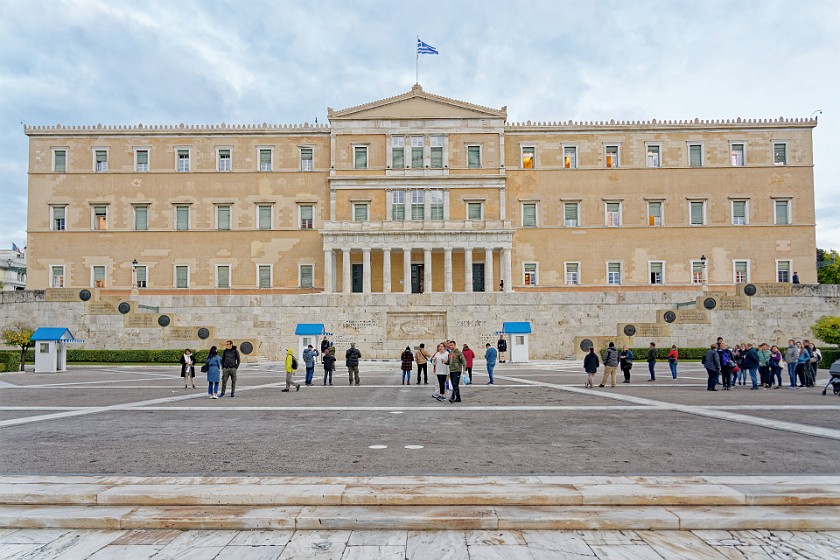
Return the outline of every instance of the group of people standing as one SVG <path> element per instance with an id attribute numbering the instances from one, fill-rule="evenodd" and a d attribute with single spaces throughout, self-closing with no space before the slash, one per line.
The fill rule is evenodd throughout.
<path id="1" fill-rule="evenodd" d="M 200 369 L 206 374 L 208 385 L 208 394 L 213 400 L 225 396 L 228 380 L 231 384 L 230 397 L 235 397 L 237 374 L 241 361 L 240 353 L 232 341 L 228 340 L 221 355 L 219 355 L 216 345 L 210 348 L 205 364 Z M 180 359 L 181 369 L 181 375 L 184 379 L 184 387 L 188 388 L 190 382 L 195 389 L 195 375 L 196 355 L 189 349 L 185 349 Z M 219 391 L 219 383 L 221 383 L 221 391 Z"/>
<path id="2" fill-rule="evenodd" d="M 616 387 L 616 371 L 620 368 L 624 376 L 624 383 L 630 383 L 631 376 L 634 360 L 634 355 L 632 351 L 626 344 L 621 351 L 617 350 L 614 343 L 610 342 L 604 356 L 604 374 L 599 386 L 601 388 L 605 387 L 607 383 L 611 381 L 611 387 Z M 593 345 L 584 359 L 584 369 L 587 374 L 587 379 L 585 387 L 590 388 L 594 387 L 594 376 L 601 364 L 600 359 Z M 658 355 L 655 343 L 651 341 L 646 357 L 650 378 L 646 381 L 651 382 L 657 381 L 655 367 L 658 359 Z M 672 345 L 667 357 L 672 380 L 677 381 L 677 365 L 679 361 L 679 352 L 676 345 Z"/>
<path id="3" fill-rule="evenodd" d="M 752 343 L 738 344 L 731 349 L 720 336 L 716 343 L 711 345 L 704 355 L 703 364 L 707 371 L 708 377 L 707 390 L 716 392 L 718 384 L 722 385 L 723 390 L 729 390 L 738 385 L 745 386 L 749 381 L 752 391 L 764 388 L 782 388 L 782 364 L 786 365 L 789 381 L 788 389 L 814 387 L 819 363 L 822 359 L 822 353 L 807 339 L 800 341 L 790 339 L 784 351 L 780 350 L 779 346 L 762 343 L 756 348 Z"/>

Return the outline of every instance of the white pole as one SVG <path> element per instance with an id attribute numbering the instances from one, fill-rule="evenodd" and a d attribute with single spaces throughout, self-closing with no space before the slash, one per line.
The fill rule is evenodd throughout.
<path id="1" fill-rule="evenodd" d="M 419 50 L 418 45 L 419 47 L 419 35 L 417 35 L 417 42 L 415 47 L 416 53 L 416 80 L 415 85 L 419 84 Z"/>

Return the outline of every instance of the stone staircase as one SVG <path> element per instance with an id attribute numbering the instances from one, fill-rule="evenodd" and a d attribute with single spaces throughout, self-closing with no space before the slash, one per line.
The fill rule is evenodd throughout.
<path id="1" fill-rule="evenodd" d="M 381 529 L 426 530 L 463 529 L 697 530 L 701 529 L 836 530 L 840 525 L 840 476 L 775 476 L 670 477 L 658 476 L 549 476 L 465 477 L 440 476 L 322 477 L 170 477 L 72 476 L 0 476 L 0 528 L 149 529 Z"/>

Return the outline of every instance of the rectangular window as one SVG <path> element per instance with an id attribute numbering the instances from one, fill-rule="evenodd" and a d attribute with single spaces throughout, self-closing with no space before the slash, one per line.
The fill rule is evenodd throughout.
<path id="1" fill-rule="evenodd" d="M 522 227 L 537 227 L 537 207 L 536 203 L 524 203 L 522 209 Z"/>
<path id="2" fill-rule="evenodd" d="M 621 285 L 621 262 L 608 262 L 607 265 L 607 281 L 609 285 Z"/>
<path id="3" fill-rule="evenodd" d="M 60 150 L 53 150 L 53 171 L 60 173 L 65 173 L 67 168 L 67 151 L 62 149 Z"/>
<path id="4" fill-rule="evenodd" d="M 313 229 L 314 225 L 314 205 L 299 205 L 300 225 L 300 229 Z"/>
<path id="5" fill-rule="evenodd" d="M 780 260 L 776 262 L 777 278 L 777 282 L 783 283 L 787 283 L 791 281 L 791 261 L 787 260 Z"/>
<path id="6" fill-rule="evenodd" d="M 148 273 L 146 265 L 139 265 L 134 268 L 136 287 L 139 288 L 146 288 L 148 283 Z"/>
<path id="7" fill-rule="evenodd" d="M 55 231 L 64 231 L 66 228 L 66 206 L 51 206 L 51 229 Z"/>
<path id="8" fill-rule="evenodd" d="M 747 225 L 747 201 L 736 201 L 738 200 L 732 202 L 732 220 L 733 225 Z"/>
<path id="9" fill-rule="evenodd" d="M 579 271 L 580 265 L 576 262 L 566 262 L 565 265 L 565 281 L 566 285 L 579 285 Z"/>
<path id="10" fill-rule="evenodd" d="M 272 171 L 273 150 L 269 148 L 259 148 L 259 171 L 263 172 L 267 172 Z"/>
<path id="11" fill-rule="evenodd" d="M 216 207 L 217 229 L 220 230 L 231 230 L 231 205 L 219 205 Z"/>
<path id="12" fill-rule="evenodd" d="M 647 145 L 647 152 L 646 163 L 647 167 L 653 167 L 657 168 L 661 166 L 661 162 L 660 155 L 661 145 Z"/>
<path id="13" fill-rule="evenodd" d="M 703 161 L 702 144 L 690 144 L 689 147 L 689 167 L 702 167 Z"/>
<path id="14" fill-rule="evenodd" d="M 190 172 L 190 149 L 178 149 L 176 151 L 177 165 L 176 170 L 179 172 Z"/>
<path id="15" fill-rule="evenodd" d="M 270 265 L 258 265 L 258 288 L 272 288 L 272 273 Z"/>
<path id="16" fill-rule="evenodd" d="M 619 145 L 605 145 L 605 162 L 607 168 L 619 168 Z"/>
<path id="17" fill-rule="evenodd" d="M 93 283 L 93 287 L 98 288 L 102 288 L 106 287 L 106 266 L 93 266 L 92 269 Z"/>
<path id="18" fill-rule="evenodd" d="M 422 168 L 424 164 L 424 138 L 421 136 L 411 136 L 411 168 Z"/>
<path id="19" fill-rule="evenodd" d="M 444 208 L 444 194 L 442 190 L 434 190 L 430 192 L 430 219 L 433 220 L 440 221 L 444 220 L 445 215 Z"/>
<path id="20" fill-rule="evenodd" d="M 775 216 L 775 224 L 780 225 L 788 225 L 791 223 L 790 214 L 790 200 L 774 200 Z"/>
<path id="21" fill-rule="evenodd" d="M 405 166 L 405 138 L 401 136 L 394 136 L 392 139 L 392 169 L 403 169 Z"/>
<path id="22" fill-rule="evenodd" d="M 779 166 L 783 166 L 787 165 L 787 143 L 774 143 L 773 147 L 774 159 L 774 165 Z"/>
<path id="23" fill-rule="evenodd" d="M 405 191 L 392 191 L 392 221 L 405 221 Z"/>
<path id="24" fill-rule="evenodd" d="M 135 152 L 135 172 L 149 172 L 149 149 L 136 149 Z"/>
<path id="25" fill-rule="evenodd" d="M 607 202 L 606 205 L 606 225 L 609 227 L 621 227 L 621 204 L 618 202 Z"/>
<path id="26" fill-rule="evenodd" d="M 580 223 L 579 216 L 579 203 L 575 202 L 565 202 L 564 205 L 564 223 L 565 227 L 579 227 Z"/>
<path id="27" fill-rule="evenodd" d="M 478 202 L 468 202 L 467 205 L 467 216 L 468 220 L 473 221 L 482 221 L 482 203 Z"/>
<path id="28" fill-rule="evenodd" d="M 230 265 L 217 265 L 216 268 L 216 288 L 229 289 L 230 287 Z"/>
<path id="29" fill-rule="evenodd" d="M 175 288 L 180 288 L 184 289 L 189 288 L 189 266 L 185 265 L 176 265 L 175 268 Z"/>
<path id="30" fill-rule="evenodd" d="M 176 206 L 176 221 L 175 219 L 176 230 L 184 231 L 189 229 L 189 213 L 190 207 L 188 206 L 178 205 L 180 206 Z"/>
<path id="31" fill-rule="evenodd" d="M 692 284 L 704 284 L 706 276 L 706 264 L 702 261 L 691 261 L 692 273 Z"/>
<path id="32" fill-rule="evenodd" d="M 534 169 L 536 165 L 535 152 L 536 148 L 532 146 L 521 147 L 521 155 L 522 169 Z"/>
<path id="33" fill-rule="evenodd" d="M 104 231 L 108 229 L 108 221 L 107 216 L 108 206 L 93 206 L 93 229 L 99 231 Z"/>
<path id="34" fill-rule="evenodd" d="M 139 205 L 134 207 L 134 229 L 138 231 L 143 231 L 148 230 L 148 206 L 143 205 Z"/>
<path id="35" fill-rule="evenodd" d="M 354 221 L 368 221 L 368 205 L 365 203 L 354 203 L 353 208 L 354 209 L 353 218 Z"/>
<path id="36" fill-rule="evenodd" d="M 524 286 L 537 286 L 537 263 L 524 263 Z"/>
<path id="37" fill-rule="evenodd" d="M 314 149 L 310 147 L 301 147 L 300 150 L 300 170 L 306 172 L 310 172 L 314 170 Z"/>
<path id="38" fill-rule="evenodd" d="M 64 266 L 50 266 L 50 275 L 51 279 L 50 283 L 50 287 L 55 288 L 61 288 L 65 287 L 64 276 Z"/>
<path id="39" fill-rule="evenodd" d="M 299 269 L 300 283 L 300 288 L 306 288 L 310 289 L 314 287 L 314 265 L 300 265 Z"/>
<path id="40" fill-rule="evenodd" d="M 736 284 L 741 283 L 745 283 L 749 282 L 749 261 L 734 261 L 734 281 Z"/>
<path id="41" fill-rule="evenodd" d="M 730 161 L 732 166 L 745 166 L 745 147 L 743 143 L 734 143 L 730 145 Z"/>
<path id="42" fill-rule="evenodd" d="M 368 150 L 367 146 L 354 146 L 354 169 L 368 169 Z"/>
<path id="43" fill-rule="evenodd" d="M 655 285 L 664 283 L 664 262 L 649 262 L 650 280 L 650 284 Z"/>
<path id="44" fill-rule="evenodd" d="M 423 221 L 425 218 L 425 198 L 423 190 L 416 189 L 412 191 L 411 198 L 411 219 L 414 221 Z"/>
<path id="45" fill-rule="evenodd" d="M 219 149 L 217 153 L 218 153 L 218 157 L 217 168 L 219 172 L 230 172 L 232 160 L 231 155 L 231 150 L 226 148 L 227 149 Z"/>
<path id="46" fill-rule="evenodd" d="M 663 225 L 662 215 L 663 203 L 660 201 L 648 201 L 648 225 L 652 227 L 657 227 Z"/>
<path id="47" fill-rule="evenodd" d="M 705 225 L 705 201 L 690 201 L 690 225 L 694 226 L 698 226 Z"/>
<path id="48" fill-rule="evenodd" d="M 481 168 L 481 146 L 477 145 L 471 145 L 467 147 L 467 158 L 468 168 L 474 169 Z"/>
<path id="49" fill-rule="evenodd" d="M 263 230 L 268 230 L 272 229 L 272 223 L 273 207 L 270 205 L 259 205 L 258 208 L 258 229 Z"/>
<path id="50" fill-rule="evenodd" d="M 108 168 L 108 150 L 95 150 L 95 172 L 100 173 L 107 172 Z"/>
<path id="51" fill-rule="evenodd" d="M 563 148 L 564 158 L 563 162 L 564 168 L 569 169 L 575 169 L 577 166 L 577 147 L 573 146 L 567 146 Z"/>
<path id="52" fill-rule="evenodd" d="M 444 164 L 443 155 L 443 150 L 444 140 L 443 136 L 432 136 L 430 139 L 431 143 L 430 154 L 430 168 L 443 168 Z"/>

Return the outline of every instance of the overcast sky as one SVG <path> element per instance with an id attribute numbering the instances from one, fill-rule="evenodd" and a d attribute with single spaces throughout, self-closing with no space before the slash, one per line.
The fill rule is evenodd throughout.
<path id="1" fill-rule="evenodd" d="M 406 92 L 415 81 L 415 36 L 436 47 L 441 54 L 420 57 L 420 82 L 426 91 L 490 107 L 508 106 L 508 121 L 688 119 L 807 117 L 821 108 L 814 146 L 818 247 L 840 249 L 840 168 L 835 147 L 840 146 L 840 12 L 837 1 L 579 1 L 494 1 L 352 2 L 210 1 L 0 0 L 0 199 L 6 202 L 0 223 L 0 248 L 26 244 L 27 165 L 28 143 L 20 121 L 33 125 L 280 123 L 326 122 L 326 107 L 344 108 Z"/>

